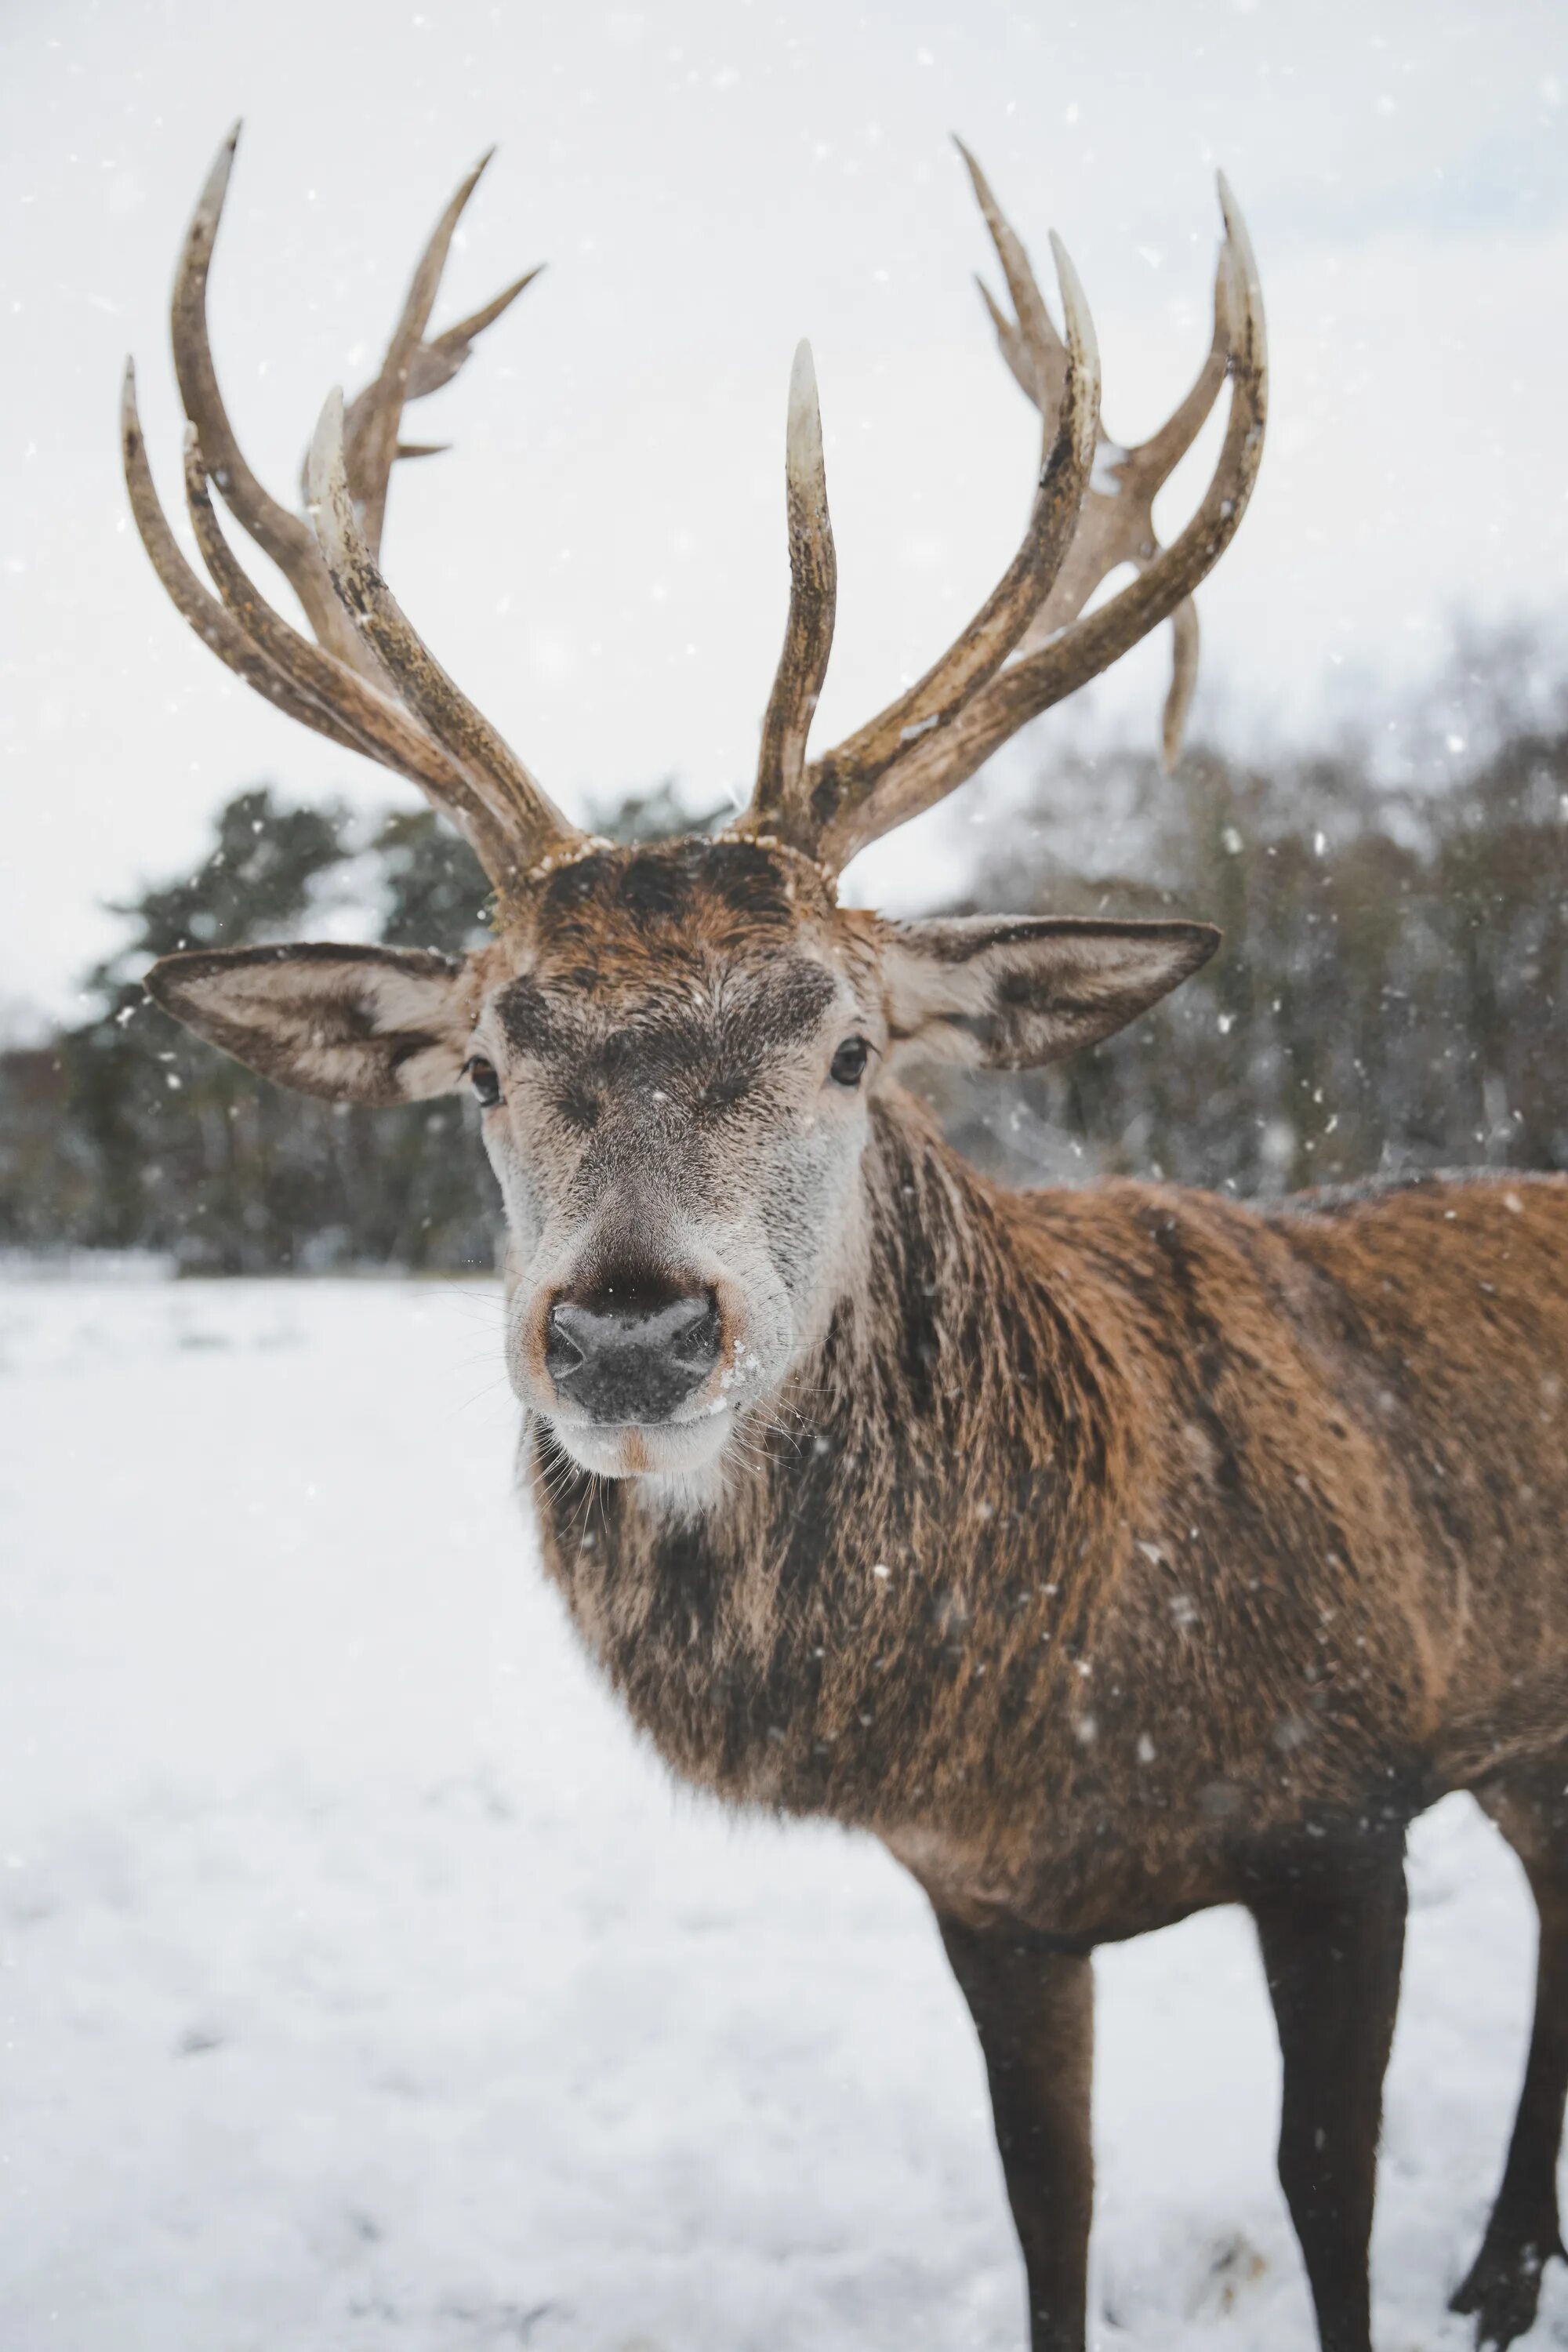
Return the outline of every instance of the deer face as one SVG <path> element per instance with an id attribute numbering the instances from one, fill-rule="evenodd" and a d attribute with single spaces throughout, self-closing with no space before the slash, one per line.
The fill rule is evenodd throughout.
<path id="1" fill-rule="evenodd" d="M 592 850 L 538 883 L 503 940 L 459 966 L 394 950 L 307 948 L 176 955 L 154 969 L 151 992 L 189 1025 L 277 1080 L 337 1099 L 382 1104 L 471 1087 L 509 1223 L 508 1362 L 515 1391 L 583 1467 L 604 1475 L 689 1476 L 717 1463 L 751 1414 L 764 1411 L 855 1276 L 865 1232 L 863 1168 L 874 1097 L 911 1054 L 1005 1067 L 1038 1064 L 1110 1033 L 1197 967 L 1218 940 L 1206 926 L 1005 919 L 896 925 L 836 906 L 826 877 L 801 855 L 760 842 L 689 840 L 646 850 Z"/>
<path id="2" fill-rule="evenodd" d="M 687 842 L 650 852 L 595 854 L 561 868 L 541 888 L 514 974 L 489 992 L 475 1027 L 469 1076 L 480 1097 L 486 1145 L 507 1206 L 511 1277 L 507 1349 L 513 1385 L 584 1467 L 605 1474 L 688 1473 L 716 1458 L 748 1408 L 770 1395 L 830 1301 L 855 1234 L 858 1164 L 867 1135 L 866 1074 L 886 1044 L 875 957 L 857 919 L 838 917 L 805 861 L 747 844 Z"/>

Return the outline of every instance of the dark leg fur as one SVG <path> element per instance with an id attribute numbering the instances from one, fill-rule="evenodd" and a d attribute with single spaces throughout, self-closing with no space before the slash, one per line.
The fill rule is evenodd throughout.
<path id="1" fill-rule="evenodd" d="M 1402 1843 L 1326 1845 L 1261 1875 L 1248 1899 L 1256 1919 L 1284 2059 L 1279 2168 L 1310 2284 L 1322 2352 L 1371 2352 L 1368 2261 L 1384 2076 L 1394 2022 L 1402 1962 L 1405 1895 Z"/>
<path id="2" fill-rule="evenodd" d="M 1534 2018 L 1523 2084 L 1500 2191 L 1476 2261 L 1451 2301 L 1453 2310 L 1477 2315 L 1479 2346 L 1502 2347 L 1530 2329 L 1535 2320 L 1542 2267 L 1552 2255 L 1563 2256 L 1556 2176 L 1568 2084 L 1568 1799 L 1563 1794 L 1568 1768 L 1510 1777 L 1478 1794 L 1523 1862 L 1541 1920 Z"/>
<path id="3" fill-rule="evenodd" d="M 974 2021 L 988 2074 L 997 2144 L 1026 2266 L 1032 2352 L 1083 2352 L 1086 2325 L 1087 2263 L 1093 2190 L 1090 2111 L 1093 2026 L 1091 1964 L 1087 1955 L 1063 1952 L 1028 1931 L 969 1928 L 938 1916 L 944 1947 Z"/>

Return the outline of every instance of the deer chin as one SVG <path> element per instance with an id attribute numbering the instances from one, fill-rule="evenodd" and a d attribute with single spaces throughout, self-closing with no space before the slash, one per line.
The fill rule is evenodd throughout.
<path id="1" fill-rule="evenodd" d="M 732 1431 L 733 1414 L 727 1403 L 689 1421 L 651 1423 L 571 1423 L 550 1415 L 547 1422 L 554 1443 L 582 1468 L 603 1478 L 674 1482 L 681 1486 L 716 1469 Z"/>

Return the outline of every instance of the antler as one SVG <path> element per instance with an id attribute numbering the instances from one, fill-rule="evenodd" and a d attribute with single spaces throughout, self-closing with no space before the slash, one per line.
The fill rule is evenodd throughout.
<path id="1" fill-rule="evenodd" d="M 950 648 L 907 690 L 808 772 L 803 772 L 805 733 L 831 645 L 836 574 L 826 509 L 814 375 L 797 359 L 786 455 L 792 560 L 792 601 L 784 650 L 771 702 L 748 828 L 772 831 L 795 846 L 813 847 L 820 821 L 819 793 L 826 770 L 858 793 L 868 793 L 896 766 L 909 745 L 949 723 L 976 690 L 997 672 L 1018 641 L 1068 555 L 1094 457 L 1100 387 L 1098 349 L 1082 291 L 1065 249 L 1053 235 L 1052 245 L 1068 329 L 1058 411 L 1045 414 L 1041 462 L 1026 535 L 1003 578 Z M 796 668 L 795 644 L 810 631 L 816 663 Z M 792 707 L 789 727 L 781 732 L 774 718 L 785 701 Z M 780 760 L 778 744 L 788 741 L 793 758 Z M 810 529 L 797 527 L 808 512 L 816 519 Z"/>
<path id="2" fill-rule="evenodd" d="M 1217 560 L 1240 521 L 1260 459 L 1266 408 L 1266 365 L 1261 294 L 1245 226 L 1222 176 L 1219 184 L 1226 235 L 1216 272 L 1214 342 L 1194 387 L 1163 430 L 1135 451 L 1110 445 L 1100 432 L 1099 365 L 1086 306 L 1066 254 L 1053 236 L 1066 338 L 1054 329 L 1025 251 L 973 161 L 962 147 L 1016 312 L 1011 320 L 986 296 L 1005 358 L 1042 415 L 1046 453 L 1025 541 L 1004 579 L 948 653 L 879 717 L 808 767 L 803 747 L 831 641 L 834 573 L 813 390 L 808 428 L 792 412 L 788 460 L 793 589 L 786 642 L 769 711 L 756 789 L 737 833 L 770 832 L 837 871 L 865 845 L 956 789 L 1017 729 L 1108 667 L 1161 620 L 1173 618 L 1178 650 L 1163 728 L 1167 757 L 1173 758 L 1195 676 L 1197 635 L 1191 593 Z M 1226 437 L 1210 487 L 1194 519 L 1168 549 L 1159 548 L 1149 512 L 1152 498 L 1199 431 L 1227 373 L 1233 388 Z M 1100 581 L 1124 561 L 1139 566 L 1139 578 L 1092 614 L 1081 610 Z"/>
<path id="3" fill-rule="evenodd" d="M 542 858 L 583 838 L 429 654 L 395 603 L 376 566 L 392 467 L 398 457 L 433 454 L 433 445 L 402 444 L 398 433 L 405 405 L 451 381 L 480 332 L 506 310 L 537 272 L 528 272 L 479 310 L 428 342 L 424 338 L 455 227 L 489 158 L 488 153 L 454 195 L 425 247 L 380 372 L 345 414 L 340 394 L 329 401 L 309 460 L 310 521 L 276 502 L 245 461 L 218 389 L 205 313 L 207 275 L 237 138 L 237 125 L 209 174 L 184 247 L 171 311 L 175 369 L 188 415 L 184 480 L 193 526 L 216 598 L 184 559 L 157 498 L 137 413 L 133 368 L 126 369 L 122 442 L 132 512 L 153 566 L 180 612 L 233 670 L 291 717 L 410 779 L 459 826 L 502 894 L 511 891 Z M 316 637 L 312 643 L 271 607 L 243 570 L 221 530 L 207 488 L 216 481 L 235 518 L 290 581 Z"/>
<path id="4" fill-rule="evenodd" d="M 1019 644 L 1020 653 L 1041 647 L 1078 615 L 1100 583 L 1124 562 L 1142 570 L 1162 551 L 1152 520 L 1152 501 L 1206 423 L 1226 377 L 1229 346 L 1224 253 L 1215 288 L 1214 328 L 1210 349 L 1190 391 L 1158 433 L 1133 448 L 1111 441 L 1098 415 L 1096 457 L 1079 524 L 1067 561 Z M 1016 315 L 1010 318 L 995 300 L 983 277 L 975 278 L 1005 360 L 1023 392 L 1047 417 L 1059 410 L 1067 350 L 1043 305 L 1029 300 L 1030 278 L 1018 268 L 1019 243 L 999 208 L 978 162 L 957 142 L 1000 261 Z M 1166 769 L 1174 766 L 1196 682 L 1199 635 L 1195 604 L 1186 597 L 1173 614 L 1173 675 L 1162 722 L 1162 756 Z"/>
<path id="5" fill-rule="evenodd" d="M 792 371 L 786 434 L 786 505 L 791 565 L 791 594 L 784 643 L 763 723 L 752 809 L 760 828 L 785 822 L 800 793 L 806 739 L 830 656 L 836 615 L 837 561 L 828 510 L 816 383 L 810 344 L 803 341 L 797 348 Z"/>

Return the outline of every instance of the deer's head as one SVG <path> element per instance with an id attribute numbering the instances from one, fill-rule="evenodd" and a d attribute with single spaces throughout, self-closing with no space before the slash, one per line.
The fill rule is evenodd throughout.
<path id="1" fill-rule="evenodd" d="M 380 374 L 348 409 L 332 395 L 307 461 L 308 521 L 274 502 L 244 463 L 218 393 L 206 337 L 205 286 L 234 147 L 230 140 L 203 194 L 185 245 L 174 299 L 174 352 L 188 417 L 184 487 L 211 590 L 185 562 L 155 498 L 128 377 L 124 443 L 132 504 L 148 551 L 178 607 L 235 671 L 302 722 L 412 779 L 470 841 L 497 890 L 494 940 L 465 960 L 387 949 L 289 945 L 169 956 L 148 976 L 151 993 L 197 1033 L 279 1083 L 334 1100 L 385 1105 L 472 1088 L 510 1228 L 508 1360 L 517 1392 L 586 1469 L 686 1478 L 714 1464 L 820 1328 L 854 1273 L 864 1228 L 862 1165 L 872 1101 L 910 1055 L 997 1067 L 1036 1066 L 1114 1032 L 1194 971 L 1218 942 L 1206 925 L 1021 919 L 894 923 L 837 905 L 835 877 L 858 848 L 952 791 L 1021 725 L 1100 672 L 1165 617 L 1174 622 L 1175 659 L 1163 740 L 1173 757 L 1195 672 L 1192 592 L 1236 530 L 1260 456 L 1266 383 L 1260 297 L 1246 234 L 1226 192 L 1211 352 L 1188 399 L 1152 440 L 1128 451 L 1102 436 L 1094 332 L 1071 264 L 1055 246 L 1066 332 L 1054 329 L 1024 252 L 973 163 L 969 167 L 1012 296 L 1012 316 L 987 299 L 1007 362 L 1043 415 L 1042 457 L 1024 541 L 998 585 L 951 648 L 886 709 L 834 750 L 808 762 L 805 743 L 832 642 L 836 578 L 811 357 L 796 354 L 785 443 L 792 600 L 751 803 L 723 835 L 620 849 L 575 830 L 423 645 L 389 591 L 377 563 L 387 486 L 405 403 L 446 383 L 526 279 L 440 337 L 425 336 L 448 243 L 478 173 L 456 195 L 424 255 Z M 1154 540 L 1150 503 L 1230 378 L 1230 414 L 1215 476 L 1194 518 L 1168 549 Z M 208 489 L 215 480 L 236 519 L 288 574 L 315 633 L 308 639 L 263 602 L 219 527 Z M 1081 610 L 1103 578 L 1128 562 L 1137 576 L 1091 614 Z"/>

